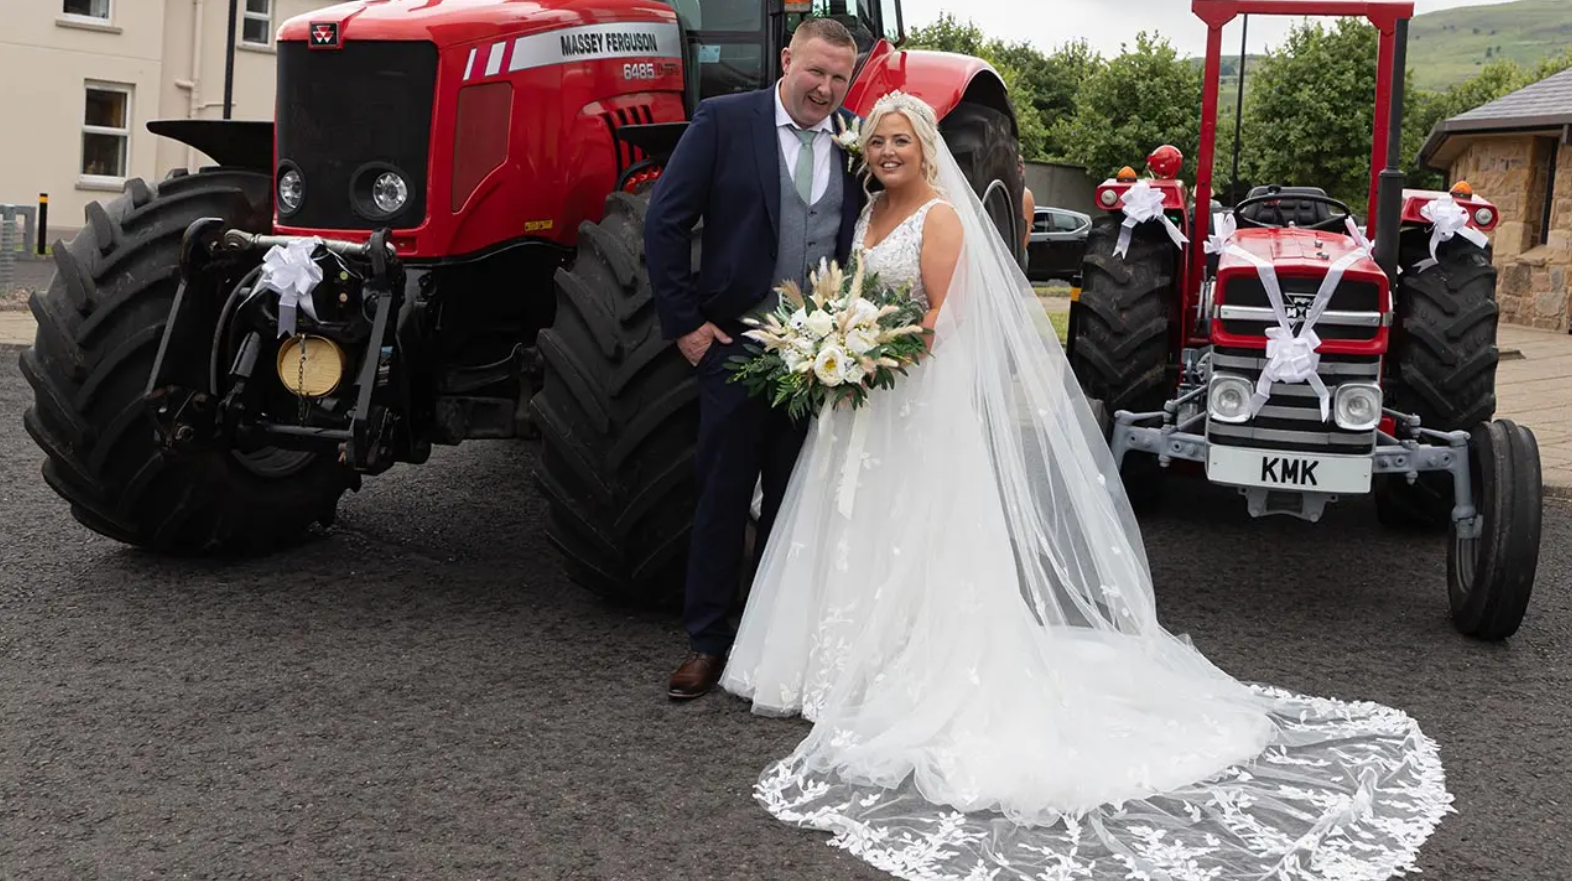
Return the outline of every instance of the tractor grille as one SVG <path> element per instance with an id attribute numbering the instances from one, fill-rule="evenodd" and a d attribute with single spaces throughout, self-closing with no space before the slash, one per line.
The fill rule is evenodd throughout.
<path id="1" fill-rule="evenodd" d="M 425 217 L 431 120 L 438 56 L 434 43 L 403 41 L 350 41 L 337 50 L 312 50 L 303 42 L 280 42 L 278 49 L 277 137 L 278 161 L 294 163 L 304 180 L 304 201 L 296 213 L 280 218 L 288 226 L 325 229 L 414 228 Z M 377 220 L 357 211 L 352 192 L 369 193 L 369 183 L 390 167 L 404 178 L 409 188 L 408 202 L 397 215 Z"/>
<path id="2" fill-rule="evenodd" d="M 1333 293 L 1325 311 L 1315 326 L 1315 332 L 1322 340 L 1372 340 L 1378 335 L 1385 319 L 1380 310 L 1380 289 L 1375 283 L 1343 279 Z M 1268 294 L 1258 277 L 1249 276 L 1230 279 L 1224 288 L 1218 321 L 1222 330 L 1232 334 L 1264 337 L 1267 329 L 1277 325 Z M 1298 277 L 1283 277 L 1280 282 L 1293 328 L 1298 331 L 1320 285 L 1320 278 Z"/>
<path id="3" fill-rule="evenodd" d="M 1276 383 L 1268 400 L 1256 418 L 1244 424 L 1227 424 L 1208 420 L 1207 437 L 1212 444 L 1295 452 L 1357 454 L 1373 452 L 1376 442 L 1376 430 L 1350 431 L 1339 428 L 1331 418 L 1322 423 L 1317 394 L 1308 383 Z M 1380 356 L 1350 356 L 1322 354 L 1318 373 L 1332 395 L 1340 383 L 1351 381 L 1375 382 L 1379 377 Z M 1211 358 L 1212 371 L 1245 377 L 1254 386 L 1267 362 L 1260 350 L 1215 348 Z"/>

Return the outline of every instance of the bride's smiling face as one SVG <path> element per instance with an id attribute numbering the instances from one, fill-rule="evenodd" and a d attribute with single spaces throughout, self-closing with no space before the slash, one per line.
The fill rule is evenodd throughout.
<path id="1" fill-rule="evenodd" d="M 886 190 L 899 188 L 921 180 L 924 157 L 922 145 L 910 121 L 903 113 L 891 112 L 882 118 L 877 128 L 868 139 L 865 147 L 866 159 L 874 176 Z"/>

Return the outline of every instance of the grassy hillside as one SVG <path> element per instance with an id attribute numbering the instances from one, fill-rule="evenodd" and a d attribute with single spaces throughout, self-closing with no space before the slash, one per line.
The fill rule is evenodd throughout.
<path id="1" fill-rule="evenodd" d="M 1414 72 L 1414 85 L 1421 89 L 1443 89 L 1473 76 L 1486 63 L 1504 57 L 1529 67 L 1572 46 L 1572 0 L 1518 0 L 1510 3 L 1489 6 L 1463 7 L 1416 16 L 1410 25 L 1409 63 Z"/>
<path id="2" fill-rule="evenodd" d="M 1415 89 L 1441 91 L 1474 76 L 1486 63 L 1503 57 L 1528 67 L 1572 47 L 1572 0 L 1518 0 L 1500 5 L 1463 7 L 1418 15 L 1411 21 L 1407 61 L 1414 74 Z M 1222 90 L 1230 96 L 1236 87 L 1237 54 L 1222 58 Z M 1252 55 L 1246 61 L 1246 86 L 1248 91 L 1250 70 L 1259 68 L 1262 58 Z M 1204 60 L 1198 57 L 1189 60 L 1199 68 Z"/>

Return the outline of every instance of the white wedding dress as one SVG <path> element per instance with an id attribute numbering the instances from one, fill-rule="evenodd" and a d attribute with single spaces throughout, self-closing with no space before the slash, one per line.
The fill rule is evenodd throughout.
<path id="1" fill-rule="evenodd" d="M 990 228 L 948 151 L 941 147 L 940 187 L 960 213 L 967 242 L 938 322 L 932 357 L 859 409 L 821 413 L 809 433 L 756 578 L 721 684 L 765 715 L 802 715 L 816 724 L 794 752 L 762 772 L 755 795 L 781 821 L 834 833 L 832 841 L 882 870 L 907 879 L 1150 879 L 1154 881 L 1243 881 L 1247 879 L 1383 879 L 1407 869 L 1450 804 L 1436 747 L 1403 712 L 1382 706 L 1300 696 L 1236 681 L 1158 623 L 1144 549 L 1111 457 L 1031 287 Z M 866 210 L 855 238 L 868 269 L 924 298 L 918 259 L 929 204 L 865 250 Z"/>

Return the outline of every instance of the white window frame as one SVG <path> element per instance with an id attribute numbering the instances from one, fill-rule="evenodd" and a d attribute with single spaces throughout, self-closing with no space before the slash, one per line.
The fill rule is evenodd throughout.
<path id="1" fill-rule="evenodd" d="M 113 23 L 115 0 L 104 0 L 105 10 L 105 15 L 101 17 L 88 14 L 73 13 L 65 11 L 65 0 L 60 0 L 61 6 L 60 18 L 66 21 L 87 23 L 97 25 L 107 25 Z"/>
<path id="2" fill-rule="evenodd" d="M 130 175 L 133 160 L 131 137 L 134 115 L 134 89 L 132 85 L 89 80 L 84 83 L 82 95 L 84 100 L 81 135 L 94 134 L 116 136 L 124 138 L 124 165 L 121 176 L 87 174 L 83 170 L 85 163 L 85 136 L 79 143 L 79 183 L 92 187 L 120 188 Z M 125 124 L 123 128 L 93 125 L 88 124 L 85 118 L 85 101 L 88 90 L 117 93 L 125 96 Z"/>
<path id="3" fill-rule="evenodd" d="M 275 6 L 274 0 L 263 0 L 267 5 L 267 10 L 264 14 L 251 11 L 249 0 L 239 0 L 241 16 L 238 24 L 240 31 L 238 38 L 239 43 L 251 47 L 262 47 L 271 48 L 273 37 L 273 14 Z M 266 25 L 265 35 L 261 42 L 251 40 L 246 37 L 246 21 L 263 21 Z"/>

